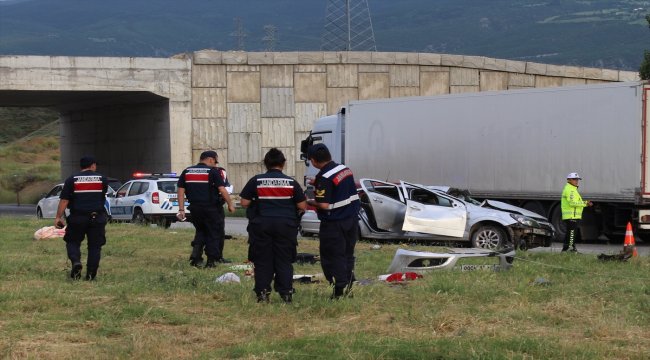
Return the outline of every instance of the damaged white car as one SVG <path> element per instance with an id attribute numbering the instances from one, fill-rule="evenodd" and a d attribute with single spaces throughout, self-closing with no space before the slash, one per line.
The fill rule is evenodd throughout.
<path id="1" fill-rule="evenodd" d="M 555 231 L 552 225 L 543 217 L 530 211 L 507 204 L 488 200 L 480 203 L 448 187 L 428 187 L 401 181 L 399 185 L 375 179 L 361 179 L 359 193 L 362 207 L 359 213 L 360 237 L 370 239 L 397 240 L 421 240 L 471 244 L 472 248 L 501 249 L 509 247 L 524 249 L 540 246 L 550 246 Z M 307 212 L 301 220 L 302 234 L 318 232 L 318 221 L 314 212 Z M 448 192 L 456 194 L 461 197 L 452 196 Z"/>

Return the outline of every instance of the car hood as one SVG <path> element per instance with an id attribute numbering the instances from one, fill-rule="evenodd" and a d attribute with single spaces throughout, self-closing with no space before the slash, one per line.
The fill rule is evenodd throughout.
<path id="1" fill-rule="evenodd" d="M 545 217 L 534 212 L 512 205 L 502 202 L 494 200 L 485 200 L 481 205 L 481 207 L 491 208 L 508 212 L 518 214 L 545 221 L 549 221 Z"/>

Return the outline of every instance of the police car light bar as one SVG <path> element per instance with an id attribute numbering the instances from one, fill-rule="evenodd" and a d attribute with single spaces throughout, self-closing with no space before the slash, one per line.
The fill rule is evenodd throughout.
<path id="1" fill-rule="evenodd" d="M 133 173 L 133 178 L 137 178 L 156 177 L 177 177 L 177 175 L 175 172 L 169 173 L 147 173 L 135 172 L 137 173 Z"/>

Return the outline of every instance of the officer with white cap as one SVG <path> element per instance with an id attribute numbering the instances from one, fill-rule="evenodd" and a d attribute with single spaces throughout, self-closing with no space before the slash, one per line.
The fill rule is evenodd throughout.
<path id="1" fill-rule="evenodd" d="M 566 231 L 563 248 L 562 249 L 563 252 L 568 251 L 577 252 L 575 245 L 576 241 L 580 240 L 579 222 L 582 218 L 582 214 L 584 207 L 592 206 L 594 204 L 590 201 L 583 200 L 578 191 L 578 186 L 579 180 L 582 180 L 581 176 L 576 172 L 572 172 L 567 175 L 567 183 L 564 188 L 562 193 L 561 202 L 562 219 L 566 227 Z"/>

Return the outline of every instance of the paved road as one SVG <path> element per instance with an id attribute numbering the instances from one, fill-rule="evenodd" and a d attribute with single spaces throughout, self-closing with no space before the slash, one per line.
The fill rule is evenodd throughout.
<path id="1" fill-rule="evenodd" d="M 30 204 L 25 204 L 18 206 L 14 204 L 0 204 L 0 216 L 35 216 L 36 212 L 36 205 Z"/>
<path id="2" fill-rule="evenodd" d="M 617 253 L 622 250 L 622 245 L 618 244 L 588 243 L 586 244 L 578 244 L 579 252 L 586 254 L 598 254 L 602 253 L 611 254 Z M 8 204 L 2 204 L 0 207 L 0 216 L 35 216 L 35 205 L 23 205 L 19 206 Z M 227 217 L 225 229 L 227 235 L 232 235 L 247 236 L 246 228 L 248 223 L 247 218 L 241 218 Z M 560 252 L 562 245 L 561 243 L 553 243 L 551 247 L 547 248 L 539 248 L 528 250 L 532 252 Z M 637 243 L 637 250 L 640 256 L 650 256 L 650 244 Z M 185 228 L 189 229 L 193 228 L 191 223 L 186 222 L 184 223 L 178 222 L 171 225 L 170 229 L 176 229 Z"/>

